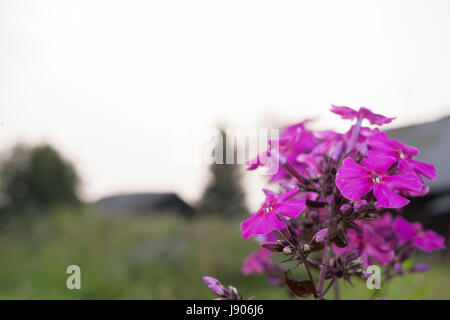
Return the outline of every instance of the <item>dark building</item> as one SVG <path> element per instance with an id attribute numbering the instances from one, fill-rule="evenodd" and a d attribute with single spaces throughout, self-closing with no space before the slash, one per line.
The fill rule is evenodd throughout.
<path id="1" fill-rule="evenodd" d="M 395 139 L 400 140 L 419 149 L 420 153 L 415 159 L 426 162 L 432 163 L 436 168 L 438 176 L 434 181 L 426 181 L 431 191 L 425 196 L 412 199 L 410 205 L 405 207 L 404 215 L 411 220 L 421 221 L 426 228 L 430 228 L 447 238 L 447 245 L 450 238 L 450 115 L 438 121 L 430 122 L 396 129 L 387 131 L 388 136 Z"/>
<path id="2" fill-rule="evenodd" d="M 106 197 L 98 200 L 95 204 L 105 211 L 107 214 L 116 215 L 138 214 L 157 213 L 163 212 L 164 213 L 175 213 L 187 217 L 191 217 L 194 212 L 193 208 L 186 203 L 175 194 L 173 193 L 138 193 L 134 194 L 124 194 Z"/>

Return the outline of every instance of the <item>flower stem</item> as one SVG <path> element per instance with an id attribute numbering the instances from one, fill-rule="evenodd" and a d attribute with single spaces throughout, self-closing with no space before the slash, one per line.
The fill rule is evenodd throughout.
<path id="1" fill-rule="evenodd" d="M 351 151 L 355 145 L 359 136 L 360 131 L 362 123 L 363 118 L 360 114 L 357 119 L 357 121 L 354 127 L 348 144 L 346 150 L 345 154 L 347 155 L 350 154 Z"/>
<path id="2" fill-rule="evenodd" d="M 333 284 L 338 283 L 334 281 L 337 279 L 333 277 L 327 287 L 323 292 L 321 296 L 321 298 L 325 298 L 324 297 L 329 290 L 333 285 Z"/>
<path id="3" fill-rule="evenodd" d="M 335 281 L 334 286 L 334 299 L 336 300 L 340 300 L 340 293 L 339 282 L 337 281 Z"/>
<path id="4" fill-rule="evenodd" d="M 318 296 L 318 292 L 315 285 L 315 282 L 310 270 L 308 261 L 305 259 L 303 259 L 303 262 L 305 266 L 305 268 L 307 272 L 308 276 L 314 287 L 315 292 L 315 296 Z"/>
<path id="5" fill-rule="evenodd" d="M 328 250 L 329 252 L 328 243 L 329 245 L 328 236 L 325 241 L 323 257 L 322 258 L 322 262 L 320 267 L 320 271 L 318 283 L 318 292 L 321 293 L 323 289 L 324 282 L 326 275 L 327 266 L 328 262 Z"/>

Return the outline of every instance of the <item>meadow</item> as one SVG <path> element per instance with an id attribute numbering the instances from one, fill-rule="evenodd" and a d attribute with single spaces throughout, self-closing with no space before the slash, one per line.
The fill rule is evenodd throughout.
<path id="1" fill-rule="evenodd" d="M 23 218 L 4 223 L 0 230 L 0 299 L 211 299 L 215 297 L 202 282 L 202 276 L 209 275 L 218 278 L 225 284 L 234 284 L 246 298 L 253 296 L 257 299 L 292 299 L 284 288 L 270 286 L 263 275 L 244 276 L 239 273 L 243 259 L 258 246 L 254 241 L 240 238 L 239 219 L 226 219 L 217 215 L 188 220 L 168 214 L 152 214 L 130 217 L 109 217 L 93 208 L 87 207 L 79 209 L 60 209 L 47 213 L 34 213 L 32 218 Z M 379 297 L 385 296 L 391 299 L 450 299 L 450 279 L 447 275 L 449 261 L 434 257 L 430 263 L 434 268 L 429 272 L 411 275 L 395 279 L 381 290 Z M 363 282 L 355 280 L 353 289 L 341 282 L 342 299 L 368 299 L 372 293 Z M 73 264 L 81 267 L 81 290 L 68 290 L 66 286 L 66 267 Z"/>

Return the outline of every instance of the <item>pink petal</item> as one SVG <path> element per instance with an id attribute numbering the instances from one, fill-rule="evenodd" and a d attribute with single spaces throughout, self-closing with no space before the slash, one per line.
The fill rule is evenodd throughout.
<path id="1" fill-rule="evenodd" d="M 253 237 L 259 235 L 264 235 L 274 230 L 280 230 L 285 227 L 284 223 L 280 221 L 276 215 L 272 212 L 267 214 L 265 213 L 258 213 L 249 218 L 250 219 L 245 220 L 241 223 L 242 237 L 247 238 Z"/>
<path id="2" fill-rule="evenodd" d="M 383 155 L 381 156 L 373 157 L 369 156 L 369 157 L 363 159 L 362 162 L 368 169 L 376 170 L 378 172 L 383 174 L 384 173 L 397 161 L 394 157 L 387 155 Z"/>
<path id="3" fill-rule="evenodd" d="M 397 149 L 397 150 L 400 149 L 400 150 L 403 154 L 408 156 L 411 157 L 419 154 L 420 153 L 418 149 L 414 147 L 406 145 L 406 144 L 398 140 L 392 139 L 391 140 L 393 144 Z"/>
<path id="4" fill-rule="evenodd" d="M 366 253 L 373 259 L 378 263 L 382 265 L 385 265 L 392 261 L 392 260 L 394 256 L 394 251 L 392 250 L 386 250 L 386 251 L 379 248 L 373 247 L 375 246 L 368 245 L 365 249 Z"/>
<path id="5" fill-rule="evenodd" d="M 374 231 L 372 227 L 367 224 L 364 224 L 363 227 L 363 236 L 365 240 L 365 241 L 369 242 L 373 245 L 376 246 L 380 246 L 384 244 L 384 239 Z"/>
<path id="6" fill-rule="evenodd" d="M 339 115 L 344 119 L 351 119 L 349 120 L 356 118 L 358 114 L 357 111 L 345 106 L 338 106 L 332 105 L 330 111 Z"/>
<path id="7" fill-rule="evenodd" d="M 372 187 L 371 180 L 368 178 L 361 178 L 357 179 L 336 179 L 336 185 L 341 193 L 344 197 L 350 200 L 356 201 L 366 194 L 370 191 Z"/>
<path id="8" fill-rule="evenodd" d="M 409 242 L 410 241 L 415 237 L 416 233 L 413 226 L 406 220 L 402 217 L 401 216 L 397 216 L 394 221 L 393 224 L 393 228 L 398 237 L 405 243 Z"/>
<path id="9" fill-rule="evenodd" d="M 414 243 L 416 247 L 425 251 L 430 252 L 434 250 L 437 250 L 442 249 L 445 247 L 444 242 L 444 238 L 438 235 L 433 231 L 432 230 L 428 230 L 426 231 L 425 231 L 424 235 L 416 238 Z"/>
<path id="10" fill-rule="evenodd" d="M 346 158 L 343 162 L 342 166 L 338 170 L 336 177 L 336 185 L 340 191 L 343 196 L 348 199 L 356 201 L 360 199 L 364 195 L 371 190 L 372 183 L 370 178 L 367 175 L 367 170 L 363 167 L 358 164 L 351 158 Z"/>
<path id="11" fill-rule="evenodd" d="M 373 187 L 374 194 L 377 200 L 377 207 L 392 208 L 400 208 L 408 204 L 409 200 L 400 196 L 393 192 L 387 187 L 383 185 L 377 184 L 376 183 Z"/>
<path id="12" fill-rule="evenodd" d="M 252 253 L 245 259 L 243 264 L 241 268 L 241 273 L 245 275 L 262 273 L 265 271 L 264 264 L 265 261 L 270 261 L 270 259 L 273 254 L 272 252 L 268 250 L 261 247 L 258 251 Z"/>
<path id="13" fill-rule="evenodd" d="M 410 166 L 415 172 L 424 176 L 431 180 L 435 179 L 437 177 L 437 173 L 435 167 L 431 164 L 414 160 L 412 160 L 412 159 L 408 161 Z"/>
<path id="14" fill-rule="evenodd" d="M 281 230 L 285 228 L 286 226 L 279 218 L 275 212 L 271 212 L 270 214 L 266 214 L 266 221 L 270 226 L 270 230 L 269 232 L 276 230 Z M 267 234 L 268 232 L 264 233 Z"/>
<path id="15" fill-rule="evenodd" d="M 413 173 L 402 174 L 389 176 L 383 176 L 382 180 L 389 188 L 399 190 L 418 192 L 422 190 L 424 183 L 420 177 Z"/>
<path id="16" fill-rule="evenodd" d="M 336 255 L 340 256 L 345 254 L 350 248 L 350 247 L 348 244 L 346 247 L 342 248 L 339 247 L 333 243 L 332 246 L 333 251 L 337 254 Z"/>
<path id="17" fill-rule="evenodd" d="M 369 150 L 367 154 L 369 158 L 373 158 L 386 157 L 386 156 L 395 158 L 395 159 L 399 160 L 398 153 L 392 150 L 388 150 L 372 149 L 373 150 Z"/>
<path id="18" fill-rule="evenodd" d="M 368 138 L 368 145 L 373 149 L 379 151 L 392 151 L 393 149 L 393 145 L 391 141 L 386 134 L 386 133 L 382 132 L 378 132 Z"/>
<path id="19" fill-rule="evenodd" d="M 360 114 L 372 124 L 380 125 L 385 124 L 392 122 L 395 118 L 389 118 L 382 115 L 373 113 L 370 109 L 363 107 L 362 106 L 359 110 L 359 114 Z"/>
<path id="20" fill-rule="evenodd" d="M 279 214 L 287 216 L 291 218 L 296 218 L 305 208 L 306 204 L 306 200 L 305 199 L 301 199 L 299 200 L 295 200 L 291 201 L 283 202 L 277 205 L 277 210 Z"/>
<path id="21" fill-rule="evenodd" d="M 367 170 L 363 167 L 350 158 L 346 158 L 343 162 L 337 173 L 337 179 L 349 179 L 360 178 L 361 176 L 366 174 Z"/>
<path id="22" fill-rule="evenodd" d="M 299 191 L 298 185 L 287 192 L 280 195 L 276 200 L 283 201 L 287 200 L 291 198 Z"/>

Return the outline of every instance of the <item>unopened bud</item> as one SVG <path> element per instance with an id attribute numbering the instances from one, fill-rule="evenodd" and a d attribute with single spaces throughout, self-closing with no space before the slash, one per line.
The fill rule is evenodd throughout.
<path id="1" fill-rule="evenodd" d="M 320 230 L 313 236 L 313 240 L 317 242 L 320 242 L 325 239 L 328 234 L 328 228 L 325 228 Z"/>
<path id="2" fill-rule="evenodd" d="M 355 266 L 359 266 L 363 265 L 364 261 L 360 258 L 359 258 L 355 260 L 354 259 L 353 263 Z"/>
<path id="3" fill-rule="evenodd" d="M 292 253 L 292 249 L 289 247 L 287 246 L 283 248 L 283 253 L 287 254 L 291 254 Z"/>
<path id="4" fill-rule="evenodd" d="M 310 252 L 311 249 L 309 245 L 308 244 L 304 244 L 303 247 L 304 252 Z"/>
<path id="5" fill-rule="evenodd" d="M 357 212 L 361 212 L 367 209 L 368 205 L 367 201 L 365 200 L 359 200 L 355 202 L 353 206 L 356 213 Z"/>
<path id="6" fill-rule="evenodd" d="M 239 295 L 239 293 L 237 289 L 233 286 L 229 285 L 228 288 L 234 295 Z"/>
<path id="7" fill-rule="evenodd" d="M 265 242 L 261 245 L 266 249 L 274 252 L 278 252 L 282 250 L 282 247 L 280 243 L 276 242 Z"/>
<path id="8" fill-rule="evenodd" d="M 418 264 L 420 265 L 415 266 L 414 271 L 417 272 L 423 272 L 428 271 L 431 267 L 428 265 Z"/>
<path id="9" fill-rule="evenodd" d="M 345 204 L 344 204 L 340 207 L 340 211 L 344 214 L 349 214 L 352 210 L 353 209 L 351 205 L 347 203 Z"/>
<path id="10" fill-rule="evenodd" d="M 228 299 L 242 299 L 242 297 L 239 291 L 233 286 L 229 285 L 228 288 L 228 292 L 229 294 Z"/>

